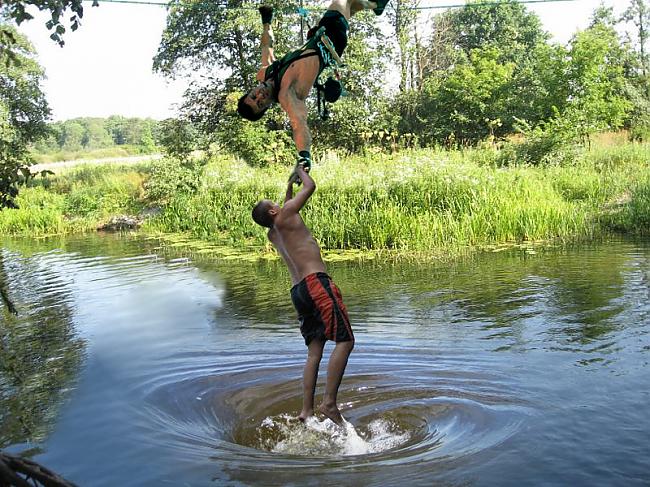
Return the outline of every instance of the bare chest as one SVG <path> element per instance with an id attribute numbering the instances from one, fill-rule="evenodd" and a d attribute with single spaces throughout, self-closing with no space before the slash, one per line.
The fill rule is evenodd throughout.
<path id="1" fill-rule="evenodd" d="M 305 100 L 309 94 L 318 74 L 320 64 L 318 56 L 311 56 L 306 58 L 296 60 L 288 67 L 284 75 L 279 95 L 280 102 L 282 102 L 282 95 L 291 90 L 297 99 L 301 100 Z"/>

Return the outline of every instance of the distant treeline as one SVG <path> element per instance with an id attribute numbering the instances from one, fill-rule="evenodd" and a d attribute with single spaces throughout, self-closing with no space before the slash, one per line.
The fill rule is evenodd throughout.
<path id="1" fill-rule="evenodd" d="M 37 153 L 43 154 L 61 152 L 95 151 L 99 149 L 106 149 L 118 146 L 129 146 L 137 148 L 137 152 L 148 153 L 157 151 L 161 141 L 161 122 L 148 118 L 128 118 L 121 116 L 111 116 L 107 118 L 77 118 L 48 124 L 49 134 L 35 143 L 32 149 Z"/>

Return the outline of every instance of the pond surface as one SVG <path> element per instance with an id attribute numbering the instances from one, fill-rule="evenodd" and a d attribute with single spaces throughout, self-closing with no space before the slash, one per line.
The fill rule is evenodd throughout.
<path id="1" fill-rule="evenodd" d="M 339 395 L 341 411 L 351 424 L 345 434 L 316 419 L 305 427 L 294 419 L 301 407 L 301 374 L 306 352 L 288 295 L 289 277 L 277 261 L 242 262 L 161 249 L 156 241 L 112 236 L 93 236 L 60 240 L 3 240 L 0 256 L 0 277 L 18 314 L 0 310 L 0 448 L 29 456 L 82 486 L 203 485 L 513 485 L 649 485 L 650 474 L 650 241 L 617 241 L 563 248 L 514 249 L 480 254 L 454 262 L 425 263 L 364 261 L 331 263 L 328 270 L 343 292 L 357 340 Z M 325 379 L 320 375 L 317 402 Z"/>

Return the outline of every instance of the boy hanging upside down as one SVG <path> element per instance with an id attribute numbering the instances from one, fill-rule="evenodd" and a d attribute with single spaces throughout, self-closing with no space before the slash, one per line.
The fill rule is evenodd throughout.
<path id="1" fill-rule="evenodd" d="M 325 391 L 319 411 L 340 426 L 344 421 L 337 406 L 337 394 L 349 357 L 354 345 L 354 337 L 340 291 L 327 274 L 325 265 L 321 257 L 320 248 L 302 219 L 299 212 L 316 189 L 314 181 L 306 172 L 303 163 L 296 166 L 296 176 L 302 180 L 303 188 L 293 196 L 293 180 L 289 181 L 283 207 L 269 200 L 263 200 L 257 203 L 252 213 L 255 222 L 269 229 L 267 236 L 287 264 L 292 279 L 291 298 L 299 316 L 300 329 L 308 349 L 308 355 L 303 374 L 303 406 L 299 418 L 303 421 L 314 414 L 314 397 L 319 367 L 326 339 L 337 343 L 329 358 Z"/>
<path id="2" fill-rule="evenodd" d="M 273 7 L 263 6 L 259 9 L 262 17 L 263 29 L 261 41 L 262 54 L 261 58 L 262 66 L 257 75 L 258 84 L 239 99 L 238 111 L 241 116 L 252 121 L 259 120 L 273 103 L 278 102 L 289 118 L 298 154 L 298 162 L 303 164 L 307 173 L 311 166 L 311 136 L 307 121 L 307 109 L 305 101 L 320 74 L 331 62 L 329 51 L 317 36 L 313 36 L 303 47 L 288 54 L 276 61 L 273 51 L 273 33 L 271 27 Z M 322 27 L 334 48 L 337 55 L 341 57 L 348 41 L 347 33 L 349 28 L 348 20 L 357 12 L 371 8 L 379 16 L 384 10 L 389 0 L 333 0 L 328 9 L 319 22 L 317 28 Z M 295 170 L 291 178 L 296 179 Z"/>

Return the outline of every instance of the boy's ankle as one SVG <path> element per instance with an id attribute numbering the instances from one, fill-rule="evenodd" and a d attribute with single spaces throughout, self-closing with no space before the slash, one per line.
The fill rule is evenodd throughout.
<path id="1" fill-rule="evenodd" d="M 325 396 L 324 395 L 321 404 L 326 407 L 330 408 L 332 407 L 336 407 L 336 398 Z"/>

